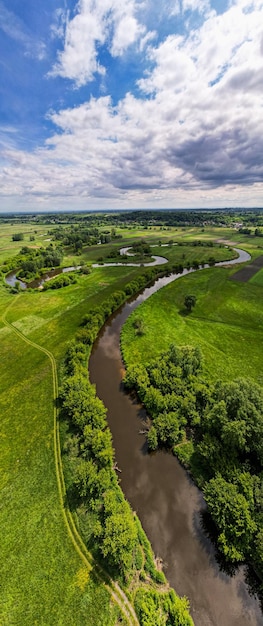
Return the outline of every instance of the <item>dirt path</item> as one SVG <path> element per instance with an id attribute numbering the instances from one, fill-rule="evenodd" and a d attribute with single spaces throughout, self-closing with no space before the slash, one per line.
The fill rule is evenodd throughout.
<path id="1" fill-rule="evenodd" d="M 132 605 L 123 591 L 115 581 L 111 580 L 108 575 L 94 559 L 86 547 L 76 528 L 73 517 L 70 510 L 66 505 L 66 493 L 61 454 L 58 414 L 57 406 L 58 390 L 58 379 L 56 362 L 54 356 L 50 351 L 29 339 L 12 324 L 7 321 L 6 317 L 8 312 L 21 296 L 16 295 L 6 309 L 2 317 L 3 323 L 17 335 L 21 339 L 29 345 L 45 354 L 49 359 L 52 368 L 53 392 L 54 447 L 55 465 L 60 505 L 67 531 L 76 551 L 88 570 L 92 570 L 97 579 L 104 584 L 110 594 L 112 599 L 118 606 L 121 612 L 131 626 L 140 626 L 136 614 Z"/>

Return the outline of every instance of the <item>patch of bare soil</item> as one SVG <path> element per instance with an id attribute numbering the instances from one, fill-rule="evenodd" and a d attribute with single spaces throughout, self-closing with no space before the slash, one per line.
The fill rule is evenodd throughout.
<path id="1" fill-rule="evenodd" d="M 253 261 L 248 265 L 240 269 L 234 274 L 230 276 L 231 280 L 245 283 L 249 281 L 259 270 L 263 268 L 263 254 Z"/>

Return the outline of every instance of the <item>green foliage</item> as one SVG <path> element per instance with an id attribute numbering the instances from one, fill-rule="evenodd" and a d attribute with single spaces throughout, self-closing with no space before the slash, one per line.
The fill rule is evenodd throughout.
<path id="1" fill-rule="evenodd" d="M 263 389 L 248 379 L 239 379 L 226 383 L 218 380 L 214 385 L 206 383 L 201 379 L 202 363 L 200 350 L 172 345 L 168 351 L 161 354 L 159 358 L 144 366 L 140 365 L 127 369 L 125 383 L 130 390 L 134 386 L 152 419 L 152 424 L 147 436 L 149 451 L 155 450 L 161 446 L 166 446 L 174 451 L 177 456 L 192 472 L 204 490 L 204 495 L 210 513 L 218 529 L 218 546 L 228 561 L 240 561 L 251 557 L 253 545 L 256 553 L 255 560 L 261 564 L 261 535 L 257 534 L 263 520 L 263 492 L 258 474 L 263 471 Z"/>
<path id="2" fill-rule="evenodd" d="M 22 233 L 14 233 L 12 236 L 12 241 L 22 241 L 24 238 L 24 234 Z"/>
<path id="3" fill-rule="evenodd" d="M 67 273 L 63 273 L 58 276 L 52 279 L 45 282 L 43 288 L 44 290 L 53 289 L 58 289 L 74 284 L 76 284 L 77 280 L 76 275 Z"/>
<path id="4" fill-rule="evenodd" d="M 141 626 L 193 626 L 193 621 L 189 614 L 189 606 L 188 601 L 184 598 L 180 598 L 173 592 L 169 592 L 161 594 L 157 594 L 154 590 L 140 589 L 139 590 L 136 595 L 135 602 L 135 607 Z"/>
<path id="5" fill-rule="evenodd" d="M 61 264 L 63 257 L 63 251 L 59 248 L 50 244 L 45 248 L 33 249 L 25 246 L 21 249 L 19 255 L 14 259 L 15 265 L 13 266 L 20 269 L 17 272 L 17 276 L 22 279 L 28 281 L 32 280 L 37 276 L 41 275 L 41 272 L 48 268 L 57 267 Z"/>
<path id="6" fill-rule="evenodd" d="M 191 312 L 196 303 L 196 296 L 194 295 L 189 295 L 191 294 L 187 295 L 186 294 L 184 301 L 185 308 L 186 308 L 188 312 Z"/>
<path id="7" fill-rule="evenodd" d="M 101 539 L 101 548 L 103 556 L 113 565 L 126 572 L 131 568 L 133 560 L 133 556 L 137 541 L 137 532 L 130 506 L 124 498 L 121 491 L 115 488 L 106 492 L 104 497 L 103 518 L 103 531 Z"/>
<path id="8" fill-rule="evenodd" d="M 205 499 L 209 510 L 219 530 L 218 543 L 227 560 L 232 561 L 243 561 L 250 548 L 252 539 L 257 528 L 256 524 L 253 520 L 249 508 L 249 504 L 245 497 L 240 493 L 235 485 L 228 482 L 219 475 L 215 478 L 210 480 L 207 484 L 204 490 Z"/>
<path id="9" fill-rule="evenodd" d="M 144 325 L 142 319 L 137 317 L 133 321 L 133 326 L 135 330 L 135 334 L 139 336 L 143 335 L 144 333 Z"/>
<path id="10" fill-rule="evenodd" d="M 237 464 L 246 459 L 255 470 L 263 468 L 263 391 L 260 386 L 246 379 L 239 379 L 229 383 L 219 381 L 215 384 L 211 399 L 202 423 L 201 430 L 204 437 L 198 447 L 198 452 L 205 463 L 208 471 L 212 474 L 217 471 L 223 471 L 224 463 L 227 468 L 230 463 Z"/>
<path id="11" fill-rule="evenodd" d="M 185 435 L 185 427 L 187 423 L 191 425 L 199 423 L 200 415 L 206 403 L 206 385 L 198 380 L 197 385 L 197 377 L 201 367 L 202 357 L 199 348 L 193 349 L 187 346 L 180 349 L 172 344 L 167 353 L 163 353 L 158 360 L 151 363 L 145 367 L 141 365 L 128 368 L 124 381 L 127 389 L 135 388 L 140 398 L 144 403 L 153 420 L 153 424 L 148 434 L 148 444 L 150 450 L 154 450 L 160 445 L 166 445 L 172 447 L 182 440 Z"/>
<path id="12" fill-rule="evenodd" d="M 77 345 L 70 346 L 67 358 L 67 370 L 71 372 L 64 380 L 60 393 L 60 401 L 63 414 L 79 431 L 79 443 L 77 449 L 77 457 L 74 463 L 74 485 L 79 497 L 97 514 L 97 520 L 93 530 L 93 536 L 99 539 L 99 550 L 109 567 L 127 573 L 132 566 L 134 552 L 137 545 L 137 530 L 131 510 L 118 485 L 113 467 L 114 461 L 111 434 L 107 426 L 106 417 L 106 410 L 102 402 L 96 396 L 94 387 L 89 382 L 82 369 L 83 357 L 83 348 L 77 351 Z M 86 319 L 86 323 L 90 322 Z"/>

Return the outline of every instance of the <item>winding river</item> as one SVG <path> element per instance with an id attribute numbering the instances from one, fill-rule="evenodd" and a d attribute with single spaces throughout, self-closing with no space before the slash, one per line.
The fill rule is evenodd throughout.
<path id="1" fill-rule="evenodd" d="M 153 286 L 145 289 L 137 298 L 126 304 L 106 323 L 94 345 L 89 364 L 90 378 L 96 385 L 98 394 L 108 409 L 108 420 L 112 435 L 118 466 L 121 470 L 121 486 L 132 507 L 137 513 L 150 540 L 156 555 L 163 560 L 165 573 L 170 583 L 180 595 L 186 595 L 190 601 L 192 616 L 196 626 L 263 626 L 263 617 L 258 600 L 249 594 L 249 587 L 246 581 L 246 569 L 240 566 L 232 577 L 224 572 L 216 561 L 214 548 L 203 528 L 201 514 L 205 507 L 202 494 L 193 483 L 185 471 L 171 454 L 162 451 L 149 455 L 144 437 L 138 433 L 145 423 L 146 415 L 144 410 L 137 400 L 124 392 L 121 381 L 123 368 L 119 344 L 121 327 L 129 315 L 138 305 L 163 286 L 189 272 L 185 270 L 183 274 L 171 276 L 157 280 Z M 231 265 L 249 260 L 249 255 L 243 251 L 237 250 L 240 256 L 232 261 L 222 262 L 215 265 Z"/>

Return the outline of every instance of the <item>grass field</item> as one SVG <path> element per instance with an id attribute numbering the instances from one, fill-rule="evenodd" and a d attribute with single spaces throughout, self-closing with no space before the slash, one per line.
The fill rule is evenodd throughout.
<path id="1" fill-rule="evenodd" d="M 170 343 L 181 345 L 200 345 L 204 356 L 204 371 L 211 379 L 222 378 L 226 380 L 241 376 L 248 376 L 263 385 L 262 358 L 263 336 L 263 290 L 261 286 L 250 283 L 242 284 L 227 280 L 232 269 L 212 268 L 197 272 L 181 278 L 162 289 L 139 307 L 128 319 L 122 332 L 122 348 L 125 360 L 128 364 L 141 361 L 146 362 L 168 348 Z M 198 300 L 190 315 L 185 313 L 184 296 L 193 293 Z M 145 332 L 142 336 L 136 335 L 132 322 L 135 317 L 142 319 Z"/>
<path id="2" fill-rule="evenodd" d="M 250 280 L 250 284 L 251 283 L 255 285 L 261 286 L 263 289 L 263 269 L 262 269 L 254 275 Z"/>
<path id="3" fill-rule="evenodd" d="M 1 410 L 0 466 L 1 470 L 1 495 L 0 522 L 2 534 L 1 547 L 1 566 L 0 621 L 1 626 L 41 625 L 110 626 L 116 623 L 117 609 L 112 607 L 107 589 L 89 576 L 67 533 L 59 500 L 54 454 L 52 373 L 50 363 L 46 355 L 25 343 L 2 322 L 0 326 L 1 342 L 0 402 Z M 54 353 L 58 364 L 65 353 L 67 344 L 74 334 L 83 316 L 88 309 L 111 293 L 114 285 L 118 288 L 136 272 L 127 268 L 107 268 L 93 271 L 90 275 L 80 278 L 78 284 L 56 291 L 22 293 L 17 299 L 0 286 L 0 312 L 2 317 L 10 302 L 12 306 L 7 313 L 7 319 L 27 337 Z"/>
<path id="4" fill-rule="evenodd" d="M 0 620 L 1 626 L 8 626 L 65 624 L 65 614 L 68 625 L 97 624 L 115 624 L 116 612 L 110 608 L 110 598 L 104 587 L 94 582 L 75 550 L 67 533 L 59 501 L 56 479 L 53 440 L 53 412 L 51 368 L 46 356 L 26 344 L 8 329 L 2 328 L 1 333 L 1 353 L 2 357 L 1 380 L 1 498 L 0 521 L 2 534 L 1 543 L 1 583 Z"/>
<path id="5" fill-rule="evenodd" d="M 50 240 L 49 230 L 53 230 L 54 226 L 50 225 L 39 225 L 32 222 L 22 223 L 15 225 L 1 222 L 0 231 L 0 264 L 5 260 L 18 254 L 22 247 L 26 246 L 34 248 L 43 246 L 44 248 L 49 244 Z M 15 233 L 22 233 L 24 237 L 23 241 L 12 241 L 12 235 Z M 33 241 L 29 241 L 31 237 L 35 237 Z"/>

